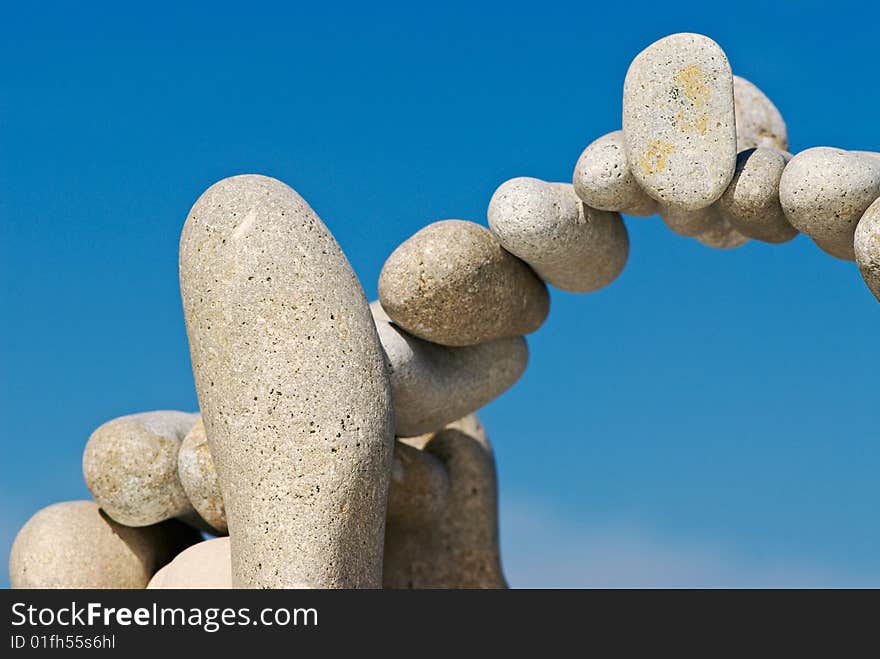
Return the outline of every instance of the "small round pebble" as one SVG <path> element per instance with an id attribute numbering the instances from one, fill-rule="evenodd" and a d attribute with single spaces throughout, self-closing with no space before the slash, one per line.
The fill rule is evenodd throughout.
<path id="1" fill-rule="evenodd" d="M 488 219 L 491 230 L 505 249 L 527 262 L 545 282 L 563 290 L 574 292 L 593 292 L 610 284 L 622 271 L 628 258 L 629 242 L 627 230 L 619 213 L 596 210 L 587 206 L 577 197 L 571 184 L 551 183 L 528 177 L 520 177 L 506 181 L 494 193 L 488 206 Z"/>
<path id="2" fill-rule="evenodd" d="M 156 411 L 125 416 L 106 422 L 93 432 L 87 443 L 83 456 L 83 472 L 87 487 L 103 510 L 116 521 L 127 526 L 146 526 L 168 519 L 187 515 L 193 511 L 178 475 L 178 453 L 182 440 L 198 419 L 200 415 L 174 411 Z"/>
<path id="3" fill-rule="evenodd" d="M 856 261 L 865 283 L 880 302 L 880 198 L 877 198 L 865 212 L 859 222 L 855 233 L 854 248 Z"/>
<path id="4" fill-rule="evenodd" d="M 734 76 L 734 96 L 737 133 L 737 147 L 738 151 L 759 147 L 771 147 L 786 152 L 789 147 L 787 128 L 781 113 L 768 97 L 755 85 L 746 79 L 738 76 Z"/>
<path id="5" fill-rule="evenodd" d="M 652 44 L 638 55 L 631 64 L 625 78 L 623 100 L 623 128 L 627 158 L 637 182 L 647 194 L 664 205 L 692 211 L 708 206 L 720 197 L 733 175 L 737 150 L 732 71 L 726 55 L 714 41 L 700 34 L 681 33 L 666 37 Z"/>
<path id="6" fill-rule="evenodd" d="M 428 225 L 401 244 L 387 259 L 381 271 L 378 288 L 381 305 L 391 319 L 410 334 L 441 345 L 458 346 L 474 345 L 497 339 L 528 334 L 538 329 L 549 313 L 549 296 L 546 286 L 528 265 L 505 250 L 488 229 L 472 222 L 457 220 L 444 220 Z"/>
<path id="7" fill-rule="evenodd" d="M 733 228 L 745 236 L 770 243 L 784 243 L 797 236 L 797 230 L 788 222 L 779 199 L 779 182 L 790 155 L 777 149 L 761 147 L 756 149 L 748 149 L 738 154 L 736 171 L 730 184 L 718 203 L 721 213 Z"/>
<path id="8" fill-rule="evenodd" d="M 209 524 L 214 533 L 225 535 L 228 531 L 225 509 L 218 476 L 214 466 L 207 439 L 204 422 L 200 419 L 182 441 L 178 456 L 178 470 L 180 481 L 192 505 L 200 517 Z"/>
<path id="9" fill-rule="evenodd" d="M 619 130 L 602 136 L 587 146 L 576 163 L 573 176 L 574 191 L 581 200 L 590 207 L 599 210 L 620 212 L 633 216 L 648 216 L 657 213 L 657 203 L 642 190 L 631 171 L 626 155 L 623 132 Z"/>
<path id="10" fill-rule="evenodd" d="M 880 161 L 860 154 L 829 147 L 815 147 L 799 153 L 788 162 L 781 177 L 779 196 L 785 215 L 794 228 L 808 235 L 827 253 L 845 260 L 855 260 L 853 241 L 856 226 L 867 208 L 880 196 Z"/>
<path id="11" fill-rule="evenodd" d="M 175 520 L 137 528 L 126 527 L 112 520 L 93 501 L 70 501 L 51 505 L 34 514 L 15 537 L 9 560 L 9 572 L 12 589 L 143 589 L 157 570 L 183 549 L 200 539 L 195 530 Z"/>

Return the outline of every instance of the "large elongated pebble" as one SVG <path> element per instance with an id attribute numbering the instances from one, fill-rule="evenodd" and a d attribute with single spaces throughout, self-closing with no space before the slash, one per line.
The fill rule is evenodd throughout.
<path id="1" fill-rule="evenodd" d="M 579 158 L 574 169 L 573 180 L 574 191 L 581 200 L 590 207 L 599 210 L 620 212 L 633 216 L 648 216 L 657 213 L 657 203 L 642 190 L 631 171 L 626 155 L 623 132 L 615 131 L 599 138 L 586 147 Z"/>
<path id="2" fill-rule="evenodd" d="M 200 415 L 173 411 L 155 411 L 120 417 L 102 425 L 90 436 L 83 454 L 83 472 L 86 484 L 98 504 L 114 520 L 127 526 L 147 526 L 167 519 L 189 515 L 193 510 L 178 476 L 177 463 L 179 448 L 184 437 L 197 421 Z"/>
<path id="3" fill-rule="evenodd" d="M 815 147 L 798 153 L 787 164 L 780 180 L 780 200 L 787 219 L 798 230 L 808 235 L 826 252 L 844 260 L 855 260 L 853 244 L 856 225 L 870 204 L 880 196 L 880 161 L 863 155 L 829 147 Z"/>
<path id="4" fill-rule="evenodd" d="M 497 491 L 494 457 L 484 429 L 475 415 L 470 415 L 436 434 L 401 440 L 436 457 L 447 469 L 451 486 L 448 503 L 439 518 L 430 523 L 415 526 L 400 524 L 389 518 L 386 534 L 384 569 L 384 584 L 386 588 L 418 589 L 429 588 L 506 588 L 506 582 L 502 572 L 498 542 Z"/>
<path id="5" fill-rule="evenodd" d="M 148 589 L 232 589 L 230 542 L 229 537 L 221 537 L 200 542 L 186 549 L 155 574 L 147 586 Z"/>
<path id="6" fill-rule="evenodd" d="M 307 584 L 319 588 L 380 587 L 385 513 L 393 437 L 393 423 L 388 374 L 374 324 L 360 284 L 336 241 L 312 209 L 296 192 L 276 179 L 247 174 L 223 180 L 206 190 L 193 207 L 183 229 L 180 248 L 180 282 L 196 386 L 210 449 L 220 481 L 231 539 L 233 585 L 237 587 L 281 588 Z"/>
<path id="7" fill-rule="evenodd" d="M 549 296 L 545 285 L 526 264 L 502 248 L 490 231 L 472 222 L 457 220 L 445 220 L 428 225 L 401 244 L 388 258 L 381 271 L 378 288 L 381 305 L 394 322 L 414 336 L 442 345 L 463 346 L 532 333 L 542 324 L 549 311 Z"/>
<path id="8" fill-rule="evenodd" d="M 638 55 L 629 67 L 624 84 L 623 105 L 623 128 L 627 158 L 635 178 L 648 195 L 665 205 L 690 210 L 706 207 L 719 198 L 733 175 L 737 150 L 732 71 L 726 56 L 714 41 L 699 34 L 681 33 L 666 37 L 652 44 Z"/>
<path id="9" fill-rule="evenodd" d="M 857 226 L 854 239 L 854 250 L 857 264 L 865 282 L 876 298 L 880 301 L 880 198 L 878 198 L 864 213 Z"/>
<path id="10" fill-rule="evenodd" d="M 200 419 L 185 437 L 178 452 L 178 470 L 180 481 L 193 507 L 200 517 L 208 524 L 214 532 L 222 535 L 228 533 L 226 516 L 220 484 L 210 451 L 203 421 Z"/>
<path id="11" fill-rule="evenodd" d="M 435 344 L 412 336 L 391 322 L 383 319 L 384 314 L 378 301 L 371 304 L 380 341 L 388 360 L 395 417 L 395 431 L 397 436 L 412 436 L 435 431 L 490 402 L 514 384 L 525 370 L 528 360 L 528 348 L 524 337 L 501 338 L 474 346 L 451 347 Z"/>
<path id="12" fill-rule="evenodd" d="M 781 113 L 767 96 L 755 85 L 742 77 L 734 76 L 734 94 L 737 140 L 737 151 L 760 147 L 770 147 L 786 152 L 789 147 L 787 128 Z"/>
<path id="13" fill-rule="evenodd" d="M 22 528 L 14 541 L 9 560 L 10 583 L 13 588 L 38 589 L 63 588 L 110 588 L 143 589 L 157 570 L 183 549 L 199 540 L 199 534 L 193 529 L 175 520 L 137 528 L 124 526 L 112 520 L 93 501 L 70 501 L 51 505 L 37 512 Z"/>
<path id="14" fill-rule="evenodd" d="M 544 281 L 558 288 L 573 292 L 592 292 L 610 284 L 623 270 L 628 256 L 629 242 L 626 228 L 619 213 L 596 210 L 588 207 L 575 195 L 572 184 L 550 183 L 527 177 L 520 177 L 506 181 L 494 193 L 488 206 L 488 219 L 491 230 L 505 249 L 527 262 Z"/>
<path id="15" fill-rule="evenodd" d="M 748 237 L 771 243 L 783 243 L 797 236 L 797 230 L 788 222 L 779 199 L 779 182 L 790 155 L 774 148 L 762 148 L 748 149 L 738 154 L 736 171 L 730 184 L 718 203 L 721 213 L 737 231 Z"/>

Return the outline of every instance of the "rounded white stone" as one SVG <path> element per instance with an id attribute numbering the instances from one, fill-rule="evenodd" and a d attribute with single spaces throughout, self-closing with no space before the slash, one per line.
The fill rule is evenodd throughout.
<path id="1" fill-rule="evenodd" d="M 595 210 L 585 205 L 575 194 L 571 184 L 551 183 L 528 177 L 520 177 L 506 181 L 494 193 L 488 206 L 488 219 L 491 230 L 505 249 L 525 261 L 545 282 L 561 289 L 573 292 L 593 292 L 610 284 L 623 271 L 629 252 L 628 234 L 619 213 Z"/>
<path id="2" fill-rule="evenodd" d="M 787 128 L 781 113 L 768 97 L 753 83 L 739 76 L 734 76 L 734 95 L 738 151 L 760 147 L 770 147 L 786 152 L 789 147 Z"/>
<path id="3" fill-rule="evenodd" d="M 574 191 L 581 200 L 590 207 L 599 210 L 620 212 L 633 216 L 648 216 L 657 213 L 657 203 L 642 190 L 631 171 L 626 155 L 623 132 L 619 130 L 602 136 L 587 146 L 576 163 L 573 176 Z"/>
<path id="4" fill-rule="evenodd" d="M 794 228 L 808 235 L 827 253 L 845 260 L 855 260 L 853 243 L 856 225 L 866 210 L 880 195 L 880 160 L 831 147 L 815 147 L 799 153 L 788 162 L 781 176 L 779 196 L 785 215 Z"/>
<path id="5" fill-rule="evenodd" d="M 623 105 L 623 127 L 627 160 L 636 179 L 645 192 L 663 205 L 692 211 L 708 206 L 720 197 L 733 175 L 737 150 L 732 72 L 726 55 L 714 41 L 700 34 L 681 33 L 666 37 L 652 44 L 638 55 L 629 67 L 624 84 Z"/>

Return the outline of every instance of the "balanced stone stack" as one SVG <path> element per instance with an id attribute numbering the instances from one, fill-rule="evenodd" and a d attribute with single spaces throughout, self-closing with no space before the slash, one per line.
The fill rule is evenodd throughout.
<path id="1" fill-rule="evenodd" d="M 580 294 L 604 289 L 622 273 L 629 255 L 629 236 L 622 216 L 658 215 L 673 232 L 714 248 L 733 248 L 752 240 L 778 244 L 804 233 L 829 255 L 856 262 L 869 289 L 880 300 L 880 154 L 818 146 L 792 156 L 782 115 L 759 87 L 734 74 L 723 50 L 706 36 L 684 33 L 662 38 L 635 57 L 624 80 L 622 127 L 592 141 L 577 159 L 570 184 L 525 176 L 503 182 L 488 199 L 487 226 L 460 219 L 437 220 L 407 239 L 387 258 L 378 281 L 379 299 L 369 304 L 343 252 L 322 220 L 294 190 L 277 180 L 255 175 L 230 177 L 211 186 L 196 202 L 185 222 L 180 245 L 180 283 L 200 413 L 149 411 L 112 420 L 95 430 L 85 446 L 82 471 L 95 502 L 62 502 L 39 511 L 21 530 L 11 551 L 10 572 L 13 587 L 174 588 L 504 588 L 498 538 L 496 469 L 491 444 L 474 412 L 510 388 L 524 372 L 529 355 L 525 336 L 539 329 L 549 313 L 549 286 Z"/>

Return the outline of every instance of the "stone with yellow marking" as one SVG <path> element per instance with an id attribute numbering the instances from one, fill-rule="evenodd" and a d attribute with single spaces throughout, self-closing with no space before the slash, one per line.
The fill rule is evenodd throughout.
<path id="1" fill-rule="evenodd" d="M 718 45 L 708 37 L 690 33 L 679 33 L 660 39 L 640 53 L 630 65 L 624 84 L 623 107 L 623 132 L 627 160 L 631 163 L 633 176 L 646 193 L 665 207 L 685 211 L 694 211 L 709 206 L 721 196 L 733 175 L 737 153 L 733 77 L 727 57 Z"/>

